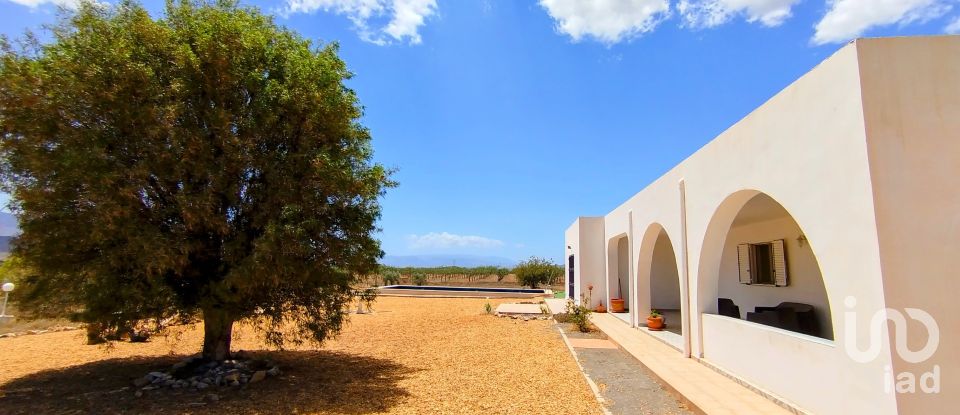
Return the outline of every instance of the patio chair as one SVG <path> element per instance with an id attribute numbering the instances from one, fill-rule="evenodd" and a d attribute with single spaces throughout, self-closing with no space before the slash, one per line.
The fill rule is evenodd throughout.
<path id="1" fill-rule="evenodd" d="M 759 312 L 747 312 L 747 321 L 770 326 L 775 327 L 779 327 L 780 321 L 779 313 L 776 311 L 761 311 Z"/>
<path id="2" fill-rule="evenodd" d="M 718 298 L 718 314 L 721 315 L 738 319 L 742 318 L 741 317 L 739 308 L 730 298 Z"/>
<path id="3" fill-rule="evenodd" d="M 755 308 L 755 312 L 774 312 L 778 314 L 779 325 L 777 327 L 809 335 L 815 336 L 819 336 L 819 325 L 815 313 L 815 308 L 811 305 L 802 303 L 790 302 L 783 302 L 774 307 L 763 307 L 759 306 Z"/>

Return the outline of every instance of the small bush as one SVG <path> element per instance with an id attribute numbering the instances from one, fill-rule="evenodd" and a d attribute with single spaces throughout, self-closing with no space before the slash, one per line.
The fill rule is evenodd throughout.
<path id="1" fill-rule="evenodd" d="M 381 277 L 383 281 L 383 285 L 395 285 L 399 284 L 401 276 L 400 271 L 389 269 L 382 272 Z"/>
<path id="2" fill-rule="evenodd" d="M 548 284 L 558 275 L 562 275 L 564 268 L 545 259 L 537 257 L 531 257 L 529 260 L 522 262 L 514 268 L 513 272 L 516 276 L 518 283 L 522 286 L 529 286 L 534 289 L 541 284 Z"/>
<path id="3" fill-rule="evenodd" d="M 585 333 L 590 332 L 591 325 L 589 319 L 589 317 L 592 312 L 586 305 L 577 305 L 572 299 L 568 299 L 566 307 L 567 315 L 570 322 L 577 326 L 578 330 Z"/>
<path id="4" fill-rule="evenodd" d="M 509 275 L 511 270 L 507 268 L 502 267 L 498 267 L 495 269 L 495 273 L 497 276 L 497 282 L 501 282 L 507 275 Z"/>
<path id="5" fill-rule="evenodd" d="M 427 277 L 425 274 L 421 273 L 414 273 L 411 278 L 414 284 L 420 286 L 427 285 Z"/>
<path id="6" fill-rule="evenodd" d="M 493 309 L 492 305 L 488 302 L 489 303 L 486 303 L 484 307 L 486 315 L 487 314 L 493 314 Z"/>

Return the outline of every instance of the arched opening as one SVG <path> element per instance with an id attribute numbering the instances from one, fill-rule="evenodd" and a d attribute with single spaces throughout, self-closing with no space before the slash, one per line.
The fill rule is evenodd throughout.
<path id="1" fill-rule="evenodd" d="M 653 248 L 650 269 L 650 277 L 649 286 L 651 310 L 657 310 L 664 318 L 665 325 L 664 330 L 682 336 L 682 316 L 680 278 L 672 242 L 664 229 L 660 228 Z"/>
<path id="2" fill-rule="evenodd" d="M 608 245 L 608 288 L 607 297 L 609 301 L 607 308 L 610 313 L 612 313 L 622 320 L 629 323 L 630 319 L 629 308 L 630 301 L 629 282 L 630 277 L 629 264 L 630 259 L 629 244 L 629 238 L 624 235 L 611 239 Z"/>
<path id="3" fill-rule="evenodd" d="M 701 311 L 710 314 L 716 314 L 826 339 L 833 339 L 832 315 L 820 268 L 812 247 L 798 224 L 786 209 L 770 196 L 756 191 L 742 191 L 728 197 L 718 209 L 705 237 L 700 269 L 699 286 Z"/>
<path id="4" fill-rule="evenodd" d="M 637 312 L 641 329 L 682 351 L 684 347 L 683 336 L 684 315 L 682 295 L 682 285 L 676 253 L 671 239 L 662 225 L 655 223 L 649 226 L 640 240 L 641 245 L 638 257 L 636 270 L 637 278 Z M 647 315 L 652 310 L 657 310 L 664 318 L 664 326 L 662 331 L 652 331 L 645 328 Z"/>

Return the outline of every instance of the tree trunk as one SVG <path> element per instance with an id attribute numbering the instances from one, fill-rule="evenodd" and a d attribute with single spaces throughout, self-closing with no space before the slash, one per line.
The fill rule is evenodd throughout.
<path id="1" fill-rule="evenodd" d="M 211 308 L 203 310 L 204 328 L 204 341 L 202 353 L 202 358 L 218 361 L 222 361 L 230 358 L 230 347 L 234 320 L 222 309 Z"/>

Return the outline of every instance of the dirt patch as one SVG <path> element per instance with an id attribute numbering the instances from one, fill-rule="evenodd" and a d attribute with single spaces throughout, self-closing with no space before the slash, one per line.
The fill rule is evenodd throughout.
<path id="1" fill-rule="evenodd" d="M 0 403 L 6 413 L 139 413 L 322 414 L 521 413 L 599 414 L 600 408 L 551 322 L 502 319 L 484 313 L 484 303 L 499 304 L 499 300 L 467 299 L 383 298 L 376 302 L 373 315 L 355 315 L 340 337 L 318 350 L 307 345 L 280 352 L 267 350 L 249 327 L 240 326 L 234 341 L 234 348 L 250 351 L 256 356 L 277 361 L 283 369 L 282 375 L 243 389 L 212 388 L 199 393 L 186 390 L 156 390 L 136 399 L 133 388 L 123 390 L 137 377 L 152 370 L 163 369 L 199 350 L 202 334 L 197 326 L 184 327 L 166 337 L 155 337 L 143 344 L 118 343 L 108 347 L 83 345 L 83 331 L 51 333 L 0 340 L 5 357 L 0 363 Z M 219 393 L 220 402 L 205 402 L 205 394 Z"/>

